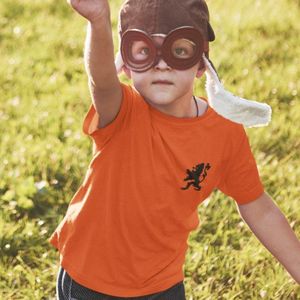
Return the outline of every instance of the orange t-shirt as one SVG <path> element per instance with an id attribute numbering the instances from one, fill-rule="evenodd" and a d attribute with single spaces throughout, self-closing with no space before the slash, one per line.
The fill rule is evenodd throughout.
<path id="1" fill-rule="evenodd" d="M 247 203 L 258 198 L 264 191 L 243 125 L 232 122 L 218 115 L 210 106 L 202 116 L 195 118 L 179 118 L 162 113 L 147 103 L 134 87 L 122 83 L 123 98 L 120 110 L 114 121 L 104 128 L 97 129 L 98 116 L 92 103 L 83 123 L 83 132 L 91 137 L 96 149 L 82 183 L 70 202 L 66 215 L 48 241 L 60 251 L 60 263 L 75 281 L 98 292 L 121 297 L 135 297 L 160 292 L 185 279 L 183 269 L 189 233 L 199 225 L 197 206 L 202 202 L 217 188 L 233 198 L 239 204 Z"/>

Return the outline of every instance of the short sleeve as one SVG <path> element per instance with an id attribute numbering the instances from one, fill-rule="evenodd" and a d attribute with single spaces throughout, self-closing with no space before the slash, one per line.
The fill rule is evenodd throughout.
<path id="1" fill-rule="evenodd" d="M 238 125 L 232 133 L 231 142 L 228 143 L 230 148 L 228 152 L 229 154 L 224 162 L 225 166 L 223 167 L 224 173 L 218 187 L 223 193 L 231 197 L 239 204 L 245 204 L 255 200 L 264 192 L 264 188 L 260 178 L 255 159 L 251 150 L 250 144 L 244 128 L 242 125 Z"/>
<path id="2" fill-rule="evenodd" d="M 85 135 L 92 137 L 94 141 L 102 144 L 112 136 L 124 123 L 132 102 L 132 95 L 131 86 L 121 83 L 122 91 L 122 100 L 121 104 L 120 109 L 116 117 L 111 123 L 106 126 L 102 128 L 98 128 L 99 118 L 101 118 L 96 111 L 93 102 L 90 106 L 86 115 L 85 115 L 82 127 L 82 130 Z"/>

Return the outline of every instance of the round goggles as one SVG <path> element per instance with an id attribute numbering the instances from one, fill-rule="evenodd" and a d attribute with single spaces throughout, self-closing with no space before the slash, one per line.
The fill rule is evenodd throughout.
<path id="1" fill-rule="evenodd" d="M 134 72 L 145 72 L 157 64 L 161 58 L 173 69 L 184 70 L 191 68 L 202 60 L 202 56 L 205 51 L 208 51 L 208 42 L 205 42 L 201 32 L 196 28 L 188 26 L 180 27 L 168 33 L 161 46 L 157 45 L 151 36 L 142 30 L 136 29 L 127 30 L 122 36 L 121 43 L 121 54 L 125 65 Z"/>

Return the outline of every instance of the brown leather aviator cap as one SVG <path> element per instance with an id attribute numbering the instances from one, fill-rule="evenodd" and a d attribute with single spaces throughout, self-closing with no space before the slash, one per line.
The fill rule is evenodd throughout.
<path id="1" fill-rule="evenodd" d="M 122 5 L 119 16 L 119 27 L 118 29 L 120 37 L 127 29 L 139 29 L 148 33 L 149 34 L 166 34 L 175 29 L 182 26 L 190 26 L 194 27 L 202 32 L 204 38 L 208 41 L 215 41 L 215 34 L 209 22 L 209 13 L 207 5 L 204 0 L 126 0 L 124 4 Z"/>

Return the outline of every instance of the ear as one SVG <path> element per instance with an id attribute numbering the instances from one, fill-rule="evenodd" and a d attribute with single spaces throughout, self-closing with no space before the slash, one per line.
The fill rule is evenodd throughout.
<path id="1" fill-rule="evenodd" d="M 203 61 L 201 60 L 198 65 L 198 69 L 196 74 L 196 78 L 201 78 L 205 71 L 206 71 L 206 67 Z"/>
<path id="2" fill-rule="evenodd" d="M 196 78 L 201 78 L 204 73 L 206 70 L 205 66 L 204 68 L 199 68 L 196 74 Z"/>
<path id="3" fill-rule="evenodd" d="M 122 69 L 128 78 L 131 79 L 131 71 L 124 65 L 122 68 Z"/>

